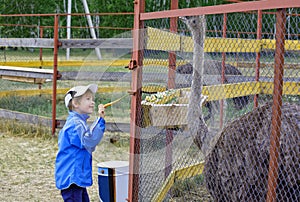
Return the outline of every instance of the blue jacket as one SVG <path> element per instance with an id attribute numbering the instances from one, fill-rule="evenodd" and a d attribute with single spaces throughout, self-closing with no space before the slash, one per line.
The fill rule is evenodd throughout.
<path id="1" fill-rule="evenodd" d="M 58 152 L 56 157 L 55 168 L 55 173 L 56 187 L 61 190 L 69 187 L 73 183 L 79 186 L 84 187 L 90 186 L 93 184 L 92 177 L 92 153 L 102 138 L 105 130 L 105 121 L 103 118 L 99 118 L 89 127 L 86 122 L 89 116 L 85 114 L 79 114 L 73 111 L 69 111 L 69 115 L 64 126 L 59 134 L 58 141 Z"/>

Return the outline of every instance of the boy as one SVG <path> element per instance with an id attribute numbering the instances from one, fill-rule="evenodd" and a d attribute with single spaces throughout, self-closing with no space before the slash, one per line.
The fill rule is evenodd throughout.
<path id="1" fill-rule="evenodd" d="M 92 153 L 102 138 L 105 130 L 104 110 L 104 106 L 101 104 L 98 105 L 98 112 L 99 116 L 90 127 L 87 124 L 87 119 L 89 118 L 89 114 L 93 113 L 95 104 L 93 100 L 98 87 L 94 83 L 87 86 L 77 86 L 70 89 L 65 96 L 65 104 L 69 111 L 69 115 L 64 126 L 59 134 L 58 141 L 58 151 L 55 164 L 55 179 L 57 188 L 61 190 L 61 194 L 64 201 L 73 202 L 86 202 L 90 200 L 87 192 L 86 187 L 92 185 Z"/>

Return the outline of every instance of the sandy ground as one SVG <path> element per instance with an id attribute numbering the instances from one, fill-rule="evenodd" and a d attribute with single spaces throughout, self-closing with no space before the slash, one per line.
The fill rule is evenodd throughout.
<path id="1" fill-rule="evenodd" d="M 1 133 L 0 136 L 0 194 L 0 201 L 8 202 L 13 201 L 35 201 L 33 202 L 42 201 L 42 202 L 49 201 L 62 201 L 60 193 L 55 187 L 54 174 L 54 165 L 57 148 L 57 138 L 41 138 L 19 137 L 3 133 Z M 93 186 L 88 188 L 88 190 L 91 201 L 99 201 L 98 192 L 98 186 L 97 163 L 112 160 L 128 160 L 128 147 L 115 146 L 109 142 L 108 136 L 106 136 L 93 154 L 93 174 L 94 182 Z"/>

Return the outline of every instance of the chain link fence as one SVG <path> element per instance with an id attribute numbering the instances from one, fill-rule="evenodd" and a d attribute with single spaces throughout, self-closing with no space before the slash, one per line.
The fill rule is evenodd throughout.
<path id="1" fill-rule="evenodd" d="M 57 13 L 59 20 L 59 25 L 58 36 L 60 40 L 67 39 L 74 40 L 79 39 L 83 40 L 96 39 L 102 39 L 102 44 L 98 47 L 89 47 L 83 43 L 81 47 L 71 47 L 74 43 L 67 43 L 68 47 L 60 47 L 58 56 L 60 61 L 73 60 L 73 61 L 92 60 L 119 58 L 123 57 L 124 53 L 129 55 L 130 48 L 127 42 L 124 49 L 124 43 L 114 42 L 118 45 L 113 46 L 110 42 L 113 38 L 131 38 L 131 26 L 133 15 L 131 12 L 116 13 L 88 13 L 91 15 L 86 15 L 81 4 L 80 9 L 75 13 L 65 14 L 68 12 Z M 0 39 L 8 41 L 1 41 L 0 50 L 0 63 L 11 66 L 28 66 L 32 67 L 43 66 L 51 66 L 49 61 L 53 61 L 53 48 L 54 44 L 49 45 L 55 34 L 54 23 L 55 14 L 8 14 L 4 12 L 0 19 Z M 17 39 L 24 39 L 32 40 L 30 41 L 22 40 L 18 41 Z M 40 41 L 48 39 L 47 43 Z M 122 24 L 122 19 L 125 24 Z M 112 18 L 115 20 L 112 22 Z"/>
<path id="2" fill-rule="evenodd" d="M 94 27 L 88 24 L 86 13 L 75 13 L 69 16 L 72 20 L 72 24 L 67 25 L 68 15 L 63 13 L 51 14 L 7 14 L 3 13 L 0 18 L 0 92 L 0 96 L 1 108 L 16 111 L 8 115 L 4 112 L 0 116 L 7 118 L 12 118 L 15 113 L 18 120 L 20 116 L 18 112 L 22 112 L 47 117 L 52 117 L 52 123 L 57 123 L 53 119 L 64 120 L 66 116 L 67 111 L 63 103 L 63 97 L 65 92 L 72 86 L 96 83 L 101 87 L 101 93 L 106 95 L 97 97 L 97 102 L 106 103 L 114 100 L 120 97 L 120 92 L 126 94 L 129 88 L 130 74 L 128 70 L 124 68 L 129 63 L 132 44 L 131 32 L 125 32 L 131 28 L 119 27 L 104 27 L 94 22 Z M 126 127 L 125 131 L 128 132 L 128 125 L 129 119 L 127 115 L 122 115 L 124 111 L 129 112 L 128 100 L 124 105 L 116 105 L 108 108 L 107 119 L 115 114 L 118 114 L 115 119 L 126 116 L 126 119 L 122 118 L 121 124 L 126 121 Z M 105 19 L 116 16 L 119 22 L 122 16 L 132 17 L 132 13 L 106 13 L 104 17 L 100 14 L 90 13 L 93 19 L 98 18 Z M 89 32 L 93 31 L 97 33 L 97 37 L 104 36 L 99 33 L 107 31 L 110 29 L 115 29 L 119 32 L 124 32 L 114 37 L 116 38 L 100 38 L 94 39 Z M 63 121 L 51 128 L 62 127 L 64 123 Z M 51 120 L 42 124 L 48 126 Z M 57 68 L 57 76 L 55 76 L 55 65 Z M 120 114 L 119 108 L 125 108 Z M 54 21 L 58 20 L 56 28 Z M 53 106 L 57 109 L 57 114 Z M 58 35 L 57 40 L 55 35 Z"/>
<path id="3" fill-rule="evenodd" d="M 195 53 L 194 42 L 195 38 L 186 20 L 195 23 L 199 17 L 180 17 L 177 22 L 177 33 L 171 32 L 169 19 L 161 19 L 144 21 L 145 29 L 143 33 L 145 40 L 143 52 L 142 95 L 142 105 L 140 129 L 139 184 L 138 195 L 139 201 L 265 201 L 267 197 L 268 181 L 270 159 L 270 146 L 273 140 L 272 131 L 278 127 L 280 137 L 278 155 L 278 166 L 276 170 L 278 177 L 275 181 L 275 200 L 280 201 L 299 201 L 300 196 L 299 149 L 300 144 L 299 88 L 300 68 L 299 23 L 300 17 L 299 8 L 288 8 L 286 12 L 285 27 L 277 27 L 276 11 L 266 10 L 261 12 L 247 12 L 212 15 L 205 15 L 205 44 L 197 44 L 204 53 L 204 62 L 200 62 L 204 71 L 194 70 L 195 60 L 201 59 L 201 53 Z M 189 108 L 195 94 L 193 87 L 193 83 L 197 73 L 202 77 L 202 94 L 198 104 L 201 108 L 200 116 L 193 119 L 197 124 L 201 118 L 206 123 L 199 128 L 201 134 L 191 134 L 192 130 L 188 115 L 191 110 L 197 111 L 197 107 L 193 109 Z M 274 80 L 278 79 L 276 73 L 281 64 L 283 65 L 282 84 L 274 88 Z M 284 52 L 277 54 L 276 45 L 284 44 Z M 284 31 L 284 38 L 276 39 L 280 31 Z M 274 102 L 280 105 L 279 112 L 274 106 Z M 283 90 L 282 95 L 279 91 L 281 87 Z M 275 60 L 282 56 L 283 60 Z M 275 95 L 279 93 L 279 99 Z"/>

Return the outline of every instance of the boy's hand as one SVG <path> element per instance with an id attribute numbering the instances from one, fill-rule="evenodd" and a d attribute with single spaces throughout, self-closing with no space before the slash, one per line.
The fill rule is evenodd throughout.
<path id="1" fill-rule="evenodd" d="M 99 104 L 98 106 L 98 110 L 99 116 L 100 117 L 104 118 L 105 116 L 105 108 L 103 104 Z"/>

